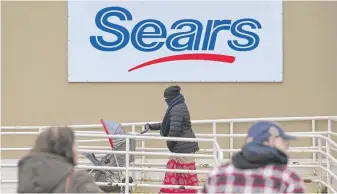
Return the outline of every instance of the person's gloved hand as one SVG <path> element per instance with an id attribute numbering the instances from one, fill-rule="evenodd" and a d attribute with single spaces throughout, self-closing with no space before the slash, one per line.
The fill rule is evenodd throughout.
<path id="1" fill-rule="evenodd" d="M 151 124 L 147 123 L 148 124 L 145 124 L 144 128 L 145 130 L 150 129 L 151 131 Z"/>
<path id="2" fill-rule="evenodd" d="M 148 122 L 147 125 L 146 123 L 144 127 L 144 131 L 143 131 L 139 134 L 144 134 L 150 130 L 151 130 L 151 126 Z"/>

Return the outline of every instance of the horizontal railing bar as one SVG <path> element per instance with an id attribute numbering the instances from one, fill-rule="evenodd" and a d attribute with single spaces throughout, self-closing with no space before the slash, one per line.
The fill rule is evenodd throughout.
<path id="1" fill-rule="evenodd" d="M 144 184 L 140 183 L 138 184 L 132 183 L 127 184 L 129 185 L 131 187 L 142 187 L 159 188 L 179 188 L 183 185 L 171 185 L 153 184 Z M 112 183 L 100 182 L 96 182 L 96 184 L 101 186 L 112 185 L 125 186 L 126 184 L 127 183 Z M 187 189 L 201 189 L 204 187 L 202 186 L 183 186 Z M 1 180 L 1 183 L 16 183 L 19 181 L 15 180 Z M 324 182 L 320 180 L 310 180 L 313 182 L 319 182 L 326 186 L 328 185 Z M 330 188 L 333 193 L 336 193 L 336 191 L 332 188 Z"/>
<path id="2" fill-rule="evenodd" d="M 227 136 L 231 134 L 220 134 L 202 133 L 195 133 L 196 137 L 229 137 Z M 307 131 L 309 132 L 288 132 L 288 134 L 307 134 L 307 133 L 312 134 L 316 134 L 318 135 L 323 134 L 327 134 L 330 132 L 326 131 L 319 131 L 313 132 Z M 101 131 L 81 131 L 75 130 L 75 132 L 82 134 L 106 134 L 105 132 Z M 160 134 L 158 133 L 154 133 L 148 132 L 142 135 L 147 136 L 160 136 Z M 245 134 L 235 134 L 233 135 L 238 135 L 238 137 L 244 137 L 247 135 Z M 134 135 L 138 135 L 140 133 L 134 132 L 127 132 L 130 134 Z"/>
<path id="3" fill-rule="evenodd" d="M 213 141 L 213 139 L 203 138 L 189 138 L 171 137 L 153 136 L 145 135 L 145 134 L 141 136 L 139 135 L 109 135 L 102 133 L 93 134 L 89 133 L 79 133 L 75 132 L 76 136 L 81 137 L 95 137 L 116 138 L 127 139 L 125 138 L 144 140 L 150 140 L 157 139 L 155 140 L 187 141 L 193 142 L 198 141 Z M 324 131 L 325 132 L 291 132 L 287 133 L 298 137 L 316 137 L 323 134 L 326 135 L 330 134 L 336 136 L 337 136 L 337 133 Z M 246 137 L 246 134 L 196 134 L 197 136 L 212 137 Z M 41 132 L 0 132 L 1 135 L 37 135 Z M 97 141 L 99 142 L 104 139 L 90 139 L 90 142 L 94 142 Z M 89 140 L 79 140 L 83 142 L 88 141 Z"/>
<path id="4" fill-rule="evenodd" d="M 157 136 L 159 137 L 144 136 L 126 135 L 100 135 L 92 134 L 92 137 L 103 137 L 116 138 L 127 139 L 125 138 L 140 140 L 160 140 L 177 141 L 194 142 L 202 141 L 209 142 L 213 142 L 214 140 L 215 139 L 199 138 L 189 138 L 165 137 Z M 79 134 L 78 137 L 84 137 L 88 135 L 85 135 Z"/>
<path id="5" fill-rule="evenodd" d="M 153 153 L 149 152 L 143 152 L 129 151 L 128 153 L 131 155 L 148 156 L 175 156 L 186 157 L 205 158 L 213 158 L 213 155 L 199 154 L 188 154 L 176 153 L 158 152 Z M 85 150 L 79 149 L 78 152 L 81 153 L 94 153 L 113 154 L 121 154 L 125 155 L 127 152 L 125 151 L 117 151 L 109 150 L 111 151 L 97 150 Z M 26 151 L 31 149 L 29 149 L 23 150 L 7 148 L 0 148 L 1 151 Z"/>
<path id="6" fill-rule="evenodd" d="M 289 164 L 288 166 L 293 164 L 294 166 L 300 165 L 304 166 L 305 165 L 317 166 L 317 162 L 312 161 L 310 158 L 306 159 L 301 158 L 297 159 L 290 159 L 288 163 Z M 167 163 L 165 162 L 162 163 L 154 162 L 153 163 L 149 162 L 145 163 L 135 162 L 136 163 L 132 163 L 136 166 L 166 166 Z M 212 161 L 199 163 L 196 163 L 196 166 L 203 166 L 208 165 L 206 166 L 212 167 L 212 165 L 213 159 Z M 78 164 L 83 164 L 81 165 L 88 164 L 92 164 L 87 158 L 86 160 L 82 159 L 83 160 L 79 160 Z M 14 164 L 2 164 L 3 165 L 6 167 L 16 167 L 16 163 Z M 225 159 L 221 162 L 225 163 L 230 161 L 229 158 L 223 158 Z M 322 164 L 325 164 L 326 161 L 325 162 L 323 159 Z M 294 164 L 295 163 L 300 163 L 298 164 Z M 0 165 L 1 167 L 1 164 Z"/>
<path id="7" fill-rule="evenodd" d="M 145 182 L 158 183 L 162 183 L 163 180 L 161 179 L 144 178 L 136 178 L 132 180 L 135 180 L 133 181 Z M 318 177 L 318 176 L 307 176 L 303 177 L 303 178 L 311 180 L 313 183 L 316 177 L 317 179 Z M 199 183 L 205 183 L 206 179 L 200 178 L 199 181 Z"/>
<path id="8" fill-rule="evenodd" d="M 127 184 L 131 187 L 142 187 L 159 188 L 177 188 L 177 189 L 183 186 L 187 189 L 201 189 L 204 187 L 202 186 L 193 186 L 175 185 L 171 185 L 153 184 L 143 184 L 139 183 L 139 184 L 132 183 Z M 112 186 L 116 185 L 121 186 L 126 186 L 126 183 L 112 183 L 100 182 L 96 182 L 97 185 L 102 186 Z M 19 181 L 15 180 L 1 180 L 1 183 L 16 183 Z"/>
<path id="9" fill-rule="evenodd" d="M 213 142 L 214 140 L 215 139 L 199 138 L 185 138 L 169 137 L 165 137 L 157 136 L 159 137 L 150 136 L 146 136 L 126 135 L 116 135 L 96 134 L 81 134 L 75 133 L 77 137 L 102 137 L 120 139 L 127 139 L 127 138 L 131 139 L 142 140 L 159 140 L 176 141 L 195 142 L 202 141 L 209 142 Z M 35 135 L 39 134 L 39 132 L 0 132 L 1 135 Z"/>
<path id="10" fill-rule="evenodd" d="M 295 147 L 297 148 L 292 148 L 287 151 L 290 152 L 302 152 L 307 151 L 308 153 L 317 152 L 319 148 L 315 147 L 306 147 L 300 148 L 302 147 Z M 115 151 L 107 149 L 104 150 L 90 149 L 95 147 L 87 146 L 77 146 L 81 149 L 89 149 L 93 151 L 93 153 L 103 153 L 101 152 L 107 153 L 115 153 L 124 152 L 122 151 Z M 32 149 L 28 147 L 24 147 L 22 148 L 0 148 L 0 151 L 28 151 Z M 136 151 L 157 151 L 154 153 L 158 153 L 160 151 L 167 151 L 167 148 L 154 149 L 148 148 L 144 149 L 140 148 L 136 148 Z M 221 149 L 222 152 L 228 153 L 240 151 L 242 149 Z M 199 150 L 199 152 L 203 152 L 210 153 L 214 151 L 211 149 L 206 149 L 202 150 Z M 144 153 L 150 153 L 148 152 L 141 152 Z"/>
<path id="11" fill-rule="evenodd" d="M 185 173 L 195 173 L 206 174 L 210 172 L 211 171 L 199 170 L 189 170 L 171 169 L 163 169 L 147 168 L 129 167 L 129 171 L 139 171 L 156 172 L 160 172 Z M 78 165 L 77 168 L 82 169 L 89 169 L 106 170 L 124 170 L 127 168 L 125 167 L 116 167 L 98 166 L 90 166 Z"/>
<path id="12" fill-rule="evenodd" d="M 313 166 L 317 166 L 317 162 L 302 161 L 298 162 L 298 160 L 292 160 L 290 159 L 289 163 L 288 161 L 288 166 L 293 166 L 295 167 L 299 165 L 302 166 L 306 166 L 308 165 Z M 149 166 L 147 167 L 156 166 L 166 166 L 167 164 L 168 163 L 164 163 L 152 162 L 154 163 L 149 162 L 145 163 L 140 163 L 136 162 L 132 164 L 135 166 Z M 211 163 L 215 161 L 209 161 L 211 162 L 197 163 L 196 162 L 196 166 L 197 166 L 200 168 L 212 168 L 213 166 Z M 83 165 L 88 164 L 92 164 L 89 160 L 85 161 L 82 160 L 77 163 Z M 231 159 L 227 158 L 222 161 L 223 165 L 224 164 L 229 162 L 230 160 Z M 326 161 L 322 161 L 322 166 L 326 165 Z"/>
<path id="13" fill-rule="evenodd" d="M 109 146 L 77 146 L 78 148 L 83 149 L 100 149 L 111 150 L 111 147 Z M 136 147 L 136 150 L 139 151 L 167 151 L 167 148 L 164 147 L 160 148 L 148 148 Z M 302 150 L 313 149 L 317 149 L 320 147 L 316 146 L 308 146 L 306 147 L 289 147 L 289 151 L 294 150 Z M 0 150 L 7 151 L 13 151 L 10 149 L 21 149 L 25 150 L 32 149 L 29 147 L 20 147 L 22 148 L 16 147 L 12 147 L 14 148 L 0 148 Z M 201 149 L 197 152 L 213 152 L 213 149 L 208 149 L 204 148 L 206 149 Z M 222 151 L 236 151 L 239 149 L 237 148 L 235 149 L 219 149 Z M 321 148 L 326 150 L 326 146 L 322 146 Z"/>
<path id="14" fill-rule="evenodd" d="M 33 148 L 24 147 L 26 148 L 0 148 L 0 151 L 28 151 L 32 149 Z"/>
<path id="15" fill-rule="evenodd" d="M 167 148 L 147 148 L 137 147 L 136 150 L 139 151 L 167 151 Z M 83 149 L 111 149 L 111 147 L 107 146 L 78 146 L 78 148 Z M 312 146 L 308 147 L 289 147 L 289 150 L 304 150 L 308 149 L 317 148 L 318 150 L 318 146 Z M 213 152 L 213 149 L 201 149 L 197 152 Z M 232 149 L 219 149 L 222 151 L 227 151 Z M 323 149 L 327 148 L 325 147 L 327 146 L 322 146 Z"/>
<path id="16" fill-rule="evenodd" d="M 103 139 L 95 139 L 81 140 L 83 139 L 79 140 L 76 140 L 76 142 L 81 143 L 98 142 L 104 142 L 105 141 L 106 143 L 107 139 L 107 138 Z"/>
<path id="17" fill-rule="evenodd" d="M 1 183 L 18 183 L 18 181 L 16 180 L 5 180 L 1 179 L 1 181 L 0 179 Z"/>
<path id="18" fill-rule="evenodd" d="M 77 168 L 82 169 L 98 169 L 113 170 L 125 170 L 125 167 L 109 167 L 106 169 L 107 167 L 108 166 L 94 166 L 78 165 Z M 297 165 L 293 165 L 289 164 L 288 167 L 293 168 L 306 168 L 319 167 L 319 165 L 303 165 L 301 164 Z M 164 166 L 167 164 L 165 163 L 148 163 L 140 164 L 142 163 L 137 163 L 134 165 L 141 166 Z M 150 168 L 142 168 L 130 167 L 129 169 L 133 168 L 133 171 L 150 171 L 155 172 L 156 170 L 156 169 L 154 170 Z M 1 167 L 11 168 L 13 167 L 17 167 L 17 164 L 0 164 Z M 206 173 L 210 171 L 192 171 L 194 172 L 201 173 Z M 159 172 L 168 172 L 166 171 L 162 171 L 162 169 L 160 169 Z M 200 166 L 200 164 L 196 164 L 196 166 Z M 186 172 L 184 171 L 176 171 L 179 172 Z M 172 171 L 167 171 L 170 172 Z M 176 172 L 175 170 L 174 172 Z M 211 168 L 211 165 L 210 166 Z"/>
<path id="19" fill-rule="evenodd" d="M 283 117 L 251 118 L 239 118 L 225 119 L 203 120 L 191 120 L 192 124 L 211 124 L 215 122 L 216 123 L 244 123 L 249 122 L 266 121 L 264 120 L 273 121 L 282 121 L 286 122 L 295 121 L 299 121 L 320 120 L 337 120 L 337 116 L 314 116 L 312 117 Z M 43 128 L 50 127 L 51 126 L 1 126 L 1 130 L 24 129 L 22 130 L 29 129 L 35 129 L 35 130 Z M 67 125 L 70 127 L 75 128 L 73 129 L 80 128 L 85 129 L 96 128 L 100 128 L 103 126 L 100 124 L 90 124 L 88 125 Z M 143 126 L 147 123 L 158 123 L 156 122 L 135 122 L 133 123 L 121 123 L 121 125 L 126 127 L 137 126 Z"/>
<path id="20" fill-rule="evenodd" d="M 173 169 L 169 169 L 163 168 L 165 169 L 146 168 L 133 167 L 129 167 L 128 170 L 131 171 L 138 171 L 157 172 L 163 172 L 182 173 L 195 173 L 206 174 L 210 172 L 211 171 L 201 170 L 187 170 Z M 105 170 L 126 170 L 126 167 L 121 167 L 103 166 L 97 166 L 77 165 L 76 168 L 79 169 L 86 169 Z M 1 167 L 15 167 L 10 164 L 1 164 Z"/>
<path id="21" fill-rule="evenodd" d="M 158 152 L 153 153 L 149 152 L 143 152 L 129 151 L 128 153 L 131 155 L 148 156 L 170 156 L 187 157 L 205 158 L 212 158 L 213 156 L 214 155 L 198 154 L 188 154 L 176 153 Z M 79 149 L 78 152 L 83 153 L 99 153 L 112 154 L 110 153 L 117 154 L 125 154 L 128 152 L 124 151 L 111 151 L 93 150 L 85 150 Z"/>
<path id="22" fill-rule="evenodd" d="M 171 185 L 155 184 L 145 184 L 141 183 L 135 184 L 133 183 L 129 185 L 132 187 L 141 187 L 158 188 L 173 188 L 178 189 L 182 187 L 182 186 L 186 189 L 195 189 L 199 190 L 203 188 L 203 186 L 191 186 L 175 185 Z M 126 184 L 124 183 L 122 184 L 116 184 L 118 185 L 125 186 Z"/>
<path id="23" fill-rule="evenodd" d="M 146 182 L 157 183 L 161 183 L 162 181 L 162 179 L 158 179 L 146 178 L 145 179 L 139 178 L 135 178 L 134 181 Z M 317 176 L 306 176 L 305 179 L 308 179 L 312 181 L 313 182 L 314 182 L 314 178 L 317 178 Z M 199 183 L 205 183 L 206 180 L 204 179 L 199 179 Z"/>
<path id="24" fill-rule="evenodd" d="M 318 167 L 318 165 L 316 164 L 304 164 L 306 163 L 302 164 L 303 163 L 299 164 L 288 164 L 289 167 L 294 167 L 294 168 L 296 167 L 303 168 L 310 167 L 308 168 L 313 167 Z M 166 163 L 143 163 L 145 164 L 139 163 L 135 163 L 135 166 L 166 166 Z M 198 163 L 196 163 L 196 166 L 200 167 L 198 168 L 202 168 L 206 165 L 210 168 L 214 167 L 213 166 L 212 164 Z M 230 161 L 225 161 L 228 162 Z M 290 161 L 289 163 L 291 163 Z"/>

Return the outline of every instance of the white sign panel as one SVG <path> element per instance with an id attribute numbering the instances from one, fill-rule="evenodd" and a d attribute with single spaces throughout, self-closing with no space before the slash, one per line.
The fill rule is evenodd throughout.
<path id="1" fill-rule="evenodd" d="M 282 46 L 282 1 L 203 1 L 68 1 L 68 82 L 211 82 L 282 82 L 283 75 Z"/>

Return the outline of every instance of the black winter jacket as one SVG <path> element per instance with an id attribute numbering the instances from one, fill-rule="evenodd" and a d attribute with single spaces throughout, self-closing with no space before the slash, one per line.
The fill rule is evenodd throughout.
<path id="1" fill-rule="evenodd" d="M 190 113 L 185 103 L 181 103 L 174 106 L 171 110 L 169 114 L 170 116 L 170 126 L 168 138 L 169 137 L 194 138 L 195 138 L 195 135 L 191 127 Z M 192 142 L 172 141 L 167 141 L 167 146 L 170 151 L 174 153 L 194 153 L 198 151 L 199 151 L 199 147 L 198 142 Z M 161 128 L 161 123 L 156 123 L 150 125 L 151 130 L 160 130 Z"/>

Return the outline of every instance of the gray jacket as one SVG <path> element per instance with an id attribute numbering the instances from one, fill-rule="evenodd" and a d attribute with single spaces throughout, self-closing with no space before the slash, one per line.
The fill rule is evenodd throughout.
<path id="1" fill-rule="evenodd" d="M 68 193 L 103 193 L 95 183 L 92 177 L 83 170 L 74 170 L 71 174 L 70 172 L 73 170 L 73 165 L 66 161 L 66 159 L 60 156 L 48 153 L 31 153 L 19 161 L 18 168 L 18 193 L 62 193 L 66 192 L 66 185 L 68 174 L 70 173 L 69 179 Z"/>
<path id="2" fill-rule="evenodd" d="M 171 110 L 170 115 L 170 128 L 168 137 L 194 138 L 195 138 L 195 135 L 191 127 L 190 113 L 185 103 L 175 105 Z M 170 151 L 176 153 L 193 153 L 198 151 L 199 147 L 198 142 L 193 142 L 171 141 L 167 141 L 167 146 Z M 161 123 L 154 123 L 156 124 L 151 124 L 151 130 L 160 130 L 161 128 Z"/>

